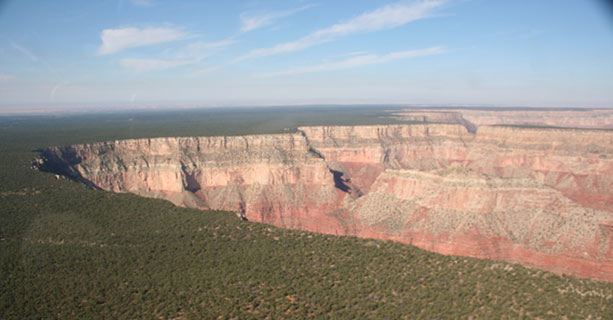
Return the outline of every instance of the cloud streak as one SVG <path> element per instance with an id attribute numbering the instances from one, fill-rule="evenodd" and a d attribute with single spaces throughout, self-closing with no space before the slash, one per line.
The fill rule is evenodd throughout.
<path id="1" fill-rule="evenodd" d="M 54 85 L 50 91 L 49 96 L 49 101 L 55 101 L 55 97 L 57 92 L 60 88 L 69 84 L 69 82 L 67 81 L 62 81 L 64 82 L 59 82 Z"/>
<path id="2" fill-rule="evenodd" d="M 312 73 L 332 71 L 335 70 L 350 69 L 363 66 L 386 63 L 397 60 L 429 56 L 440 54 L 445 52 L 445 49 L 441 47 L 433 47 L 424 49 L 393 52 L 381 55 L 373 54 L 362 54 L 354 55 L 349 58 L 337 61 L 318 64 L 314 65 L 291 68 L 286 70 L 259 75 L 259 77 L 266 77 L 287 76 Z"/>
<path id="3" fill-rule="evenodd" d="M 152 6 L 153 4 L 153 0 L 130 0 L 131 3 L 136 6 L 147 7 Z"/>
<path id="4" fill-rule="evenodd" d="M 240 16 L 241 24 L 240 32 L 248 32 L 268 26 L 281 19 L 295 14 L 313 7 L 313 5 L 307 5 L 300 7 L 296 8 L 282 11 L 273 11 L 262 14 L 251 15 L 243 12 Z"/>
<path id="5" fill-rule="evenodd" d="M 28 49 L 16 43 L 11 41 L 10 43 L 11 47 L 19 52 L 24 56 L 28 58 L 34 62 L 38 62 L 40 60 L 37 55 L 36 55 Z"/>
<path id="6" fill-rule="evenodd" d="M 139 72 L 159 70 L 167 69 L 187 65 L 192 64 L 198 62 L 198 60 L 191 60 L 169 59 L 137 59 L 121 59 L 119 62 L 122 67 L 128 69 Z"/>
<path id="7" fill-rule="evenodd" d="M 264 57 L 303 50 L 323 43 L 330 42 L 342 37 L 358 33 L 372 32 L 381 30 L 394 28 L 425 18 L 435 9 L 439 7 L 443 4 L 444 0 L 421 0 L 416 2 L 400 2 L 384 6 L 372 11 L 364 13 L 344 22 L 338 23 L 328 27 L 316 31 L 306 36 L 296 40 L 279 44 L 272 47 L 255 49 L 236 60 L 239 61 L 261 57 Z"/>
<path id="8" fill-rule="evenodd" d="M 163 70 L 182 66 L 195 64 L 201 62 L 209 56 L 222 49 L 235 43 L 234 38 L 227 38 L 218 41 L 210 42 L 194 42 L 172 52 L 164 58 L 131 58 L 121 59 L 119 63 L 121 67 L 134 71 L 141 72 Z"/>
<path id="9" fill-rule="evenodd" d="M 104 55 L 113 54 L 127 49 L 152 45 L 179 40 L 185 37 L 186 33 L 177 28 L 167 27 L 156 27 L 144 28 L 126 27 L 128 28 L 106 29 L 101 32 L 101 45 L 99 49 L 99 54 Z"/>

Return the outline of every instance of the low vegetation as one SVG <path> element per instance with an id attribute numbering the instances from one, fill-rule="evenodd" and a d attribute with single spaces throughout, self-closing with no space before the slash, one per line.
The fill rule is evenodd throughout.
<path id="1" fill-rule="evenodd" d="M 390 242 L 313 234 L 242 221 L 235 214 L 226 212 L 206 212 L 176 207 L 165 201 L 92 190 L 82 185 L 30 169 L 36 149 L 47 145 L 79 143 L 127 137 L 175 135 L 204 135 L 256 133 L 262 128 L 278 132 L 297 125 L 327 123 L 351 121 L 362 123 L 387 121 L 376 111 L 366 108 L 360 113 L 311 114 L 307 111 L 280 115 L 274 112 L 256 117 L 244 113 L 181 115 L 106 115 L 90 121 L 88 117 L 0 119 L 0 319 L 62 318 L 111 318 L 118 319 L 149 318 L 175 319 L 226 318 L 387 318 L 392 319 L 413 318 L 578 318 L 613 319 L 613 284 L 573 278 L 499 262 L 438 255 L 409 246 Z M 225 126 L 220 119 L 231 119 Z"/>

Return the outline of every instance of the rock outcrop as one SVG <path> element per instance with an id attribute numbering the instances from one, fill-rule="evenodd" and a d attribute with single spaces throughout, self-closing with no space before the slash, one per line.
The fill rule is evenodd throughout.
<path id="1" fill-rule="evenodd" d="M 613 281 L 613 131 L 595 130 L 524 128 L 481 125 L 475 133 L 470 123 L 458 122 L 462 115 L 447 118 L 448 124 L 300 127 L 295 133 L 228 137 L 162 138 L 118 141 L 61 147 L 50 147 L 41 152 L 42 167 L 105 190 L 167 199 L 179 205 L 203 209 L 219 209 L 235 211 L 246 219 L 278 226 L 326 233 L 386 239 L 408 243 L 440 253 L 512 261 L 553 271 Z"/>

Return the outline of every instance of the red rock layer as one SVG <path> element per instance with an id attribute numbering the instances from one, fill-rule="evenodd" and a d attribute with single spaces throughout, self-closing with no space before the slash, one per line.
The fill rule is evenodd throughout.
<path id="1" fill-rule="evenodd" d="M 300 127 L 297 133 L 231 137 L 167 138 L 133 140 L 49 148 L 42 153 L 46 167 L 107 190 L 164 198 L 182 206 L 231 210 L 250 220 L 284 227 L 333 234 L 389 239 L 411 244 L 440 253 L 513 261 L 554 271 L 613 281 L 613 132 L 600 130 L 538 129 L 481 126 L 475 135 L 466 124 L 404 125 L 317 127 Z"/>
<path id="2" fill-rule="evenodd" d="M 425 249 L 441 253 L 511 261 L 527 264 L 558 272 L 570 273 L 582 276 L 610 280 L 613 264 L 611 252 L 611 235 L 603 231 L 604 225 L 611 216 L 611 212 L 587 209 L 564 196 L 561 192 L 529 179 L 510 179 L 488 178 L 462 171 L 430 173 L 403 170 L 399 171 L 389 171 L 379 177 L 368 195 L 356 200 L 353 209 L 357 219 L 363 222 L 364 228 L 358 232 L 360 236 L 383 238 L 412 244 Z"/>

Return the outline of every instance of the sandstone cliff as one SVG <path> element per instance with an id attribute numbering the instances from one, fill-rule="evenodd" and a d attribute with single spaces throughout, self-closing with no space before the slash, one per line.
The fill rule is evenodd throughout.
<path id="1" fill-rule="evenodd" d="M 249 220 L 311 231 L 388 239 L 409 243 L 441 253 L 514 261 L 554 271 L 613 281 L 613 131 L 545 129 L 481 126 L 475 134 L 466 123 L 449 124 L 301 127 L 296 133 L 226 137 L 167 138 L 128 140 L 49 148 L 42 152 L 43 168 L 64 174 L 102 189 L 168 199 L 176 204 L 195 208 L 232 210 Z"/>
<path id="2" fill-rule="evenodd" d="M 235 211 L 245 218 L 258 222 L 283 221 L 285 227 L 302 228 L 312 217 L 335 209 L 343 193 L 334 186 L 326 162 L 319 156 L 310 151 L 305 140 L 300 133 L 226 137 L 164 138 L 128 140 L 61 147 L 50 147 L 42 153 L 54 170 L 83 179 L 102 189 L 117 192 L 130 192 L 144 196 L 167 199 L 178 205 L 206 209 L 215 209 Z M 319 231 L 316 223 L 312 223 L 314 231 Z"/>

